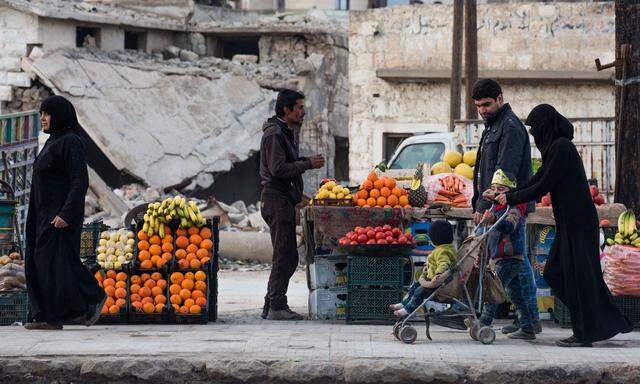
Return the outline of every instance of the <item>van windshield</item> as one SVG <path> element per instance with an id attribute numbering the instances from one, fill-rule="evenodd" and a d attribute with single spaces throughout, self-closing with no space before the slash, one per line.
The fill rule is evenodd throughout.
<path id="1" fill-rule="evenodd" d="M 428 163 L 432 165 L 441 160 L 445 150 L 445 145 L 442 143 L 419 143 L 413 144 L 404 147 L 389 167 L 391 169 L 409 169 L 416 168 L 417 164 L 421 162 L 424 163 Z"/>

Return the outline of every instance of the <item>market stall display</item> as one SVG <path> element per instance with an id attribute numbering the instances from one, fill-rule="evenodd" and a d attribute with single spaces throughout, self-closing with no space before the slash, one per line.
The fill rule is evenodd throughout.
<path id="1" fill-rule="evenodd" d="M 104 324 L 110 324 L 127 323 L 128 314 L 129 282 L 128 276 L 125 272 L 117 271 L 113 269 L 105 271 L 103 270 L 95 272 L 94 276 L 99 283 L 100 287 L 104 289 L 107 298 L 101 312 L 99 323 Z"/>
<path id="2" fill-rule="evenodd" d="M 314 205 L 341 206 L 353 205 L 353 197 L 350 190 L 346 187 L 339 184 L 333 179 L 323 179 L 320 187 L 311 202 Z"/>
<path id="3" fill-rule="evenodd" d="M 354 197 L 355 205 L 362 208 L 396 208 L 409 207 L 409 192 L 402 188 L 398 187 L 395 178 L 387 176 L 383 176 L 379 177 L 376 171 L 372 171 L 367 178 L 360 186 L 358 191 Z"/>

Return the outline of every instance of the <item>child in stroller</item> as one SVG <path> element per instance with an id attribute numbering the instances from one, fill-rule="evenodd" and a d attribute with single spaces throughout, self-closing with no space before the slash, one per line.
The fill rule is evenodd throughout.
<path id="1" fill-rule="evenodd" d="M 454 265 L 458 259 L 458 254 L 453 244 L 453 229 L 450 223 L 445 220 L 439 220 L 432 223 L 429 229 L 429 236 L 435 247 L 428 259 L 419 281 L 414 283 L 410 288 L 408 293 L 402 302 L 389 305 L 396 316 L 402 318 L 413 312 L 417 308 L 424 303 L 424 300 L 429 297 L 442 282 L 442 274 Z"/>

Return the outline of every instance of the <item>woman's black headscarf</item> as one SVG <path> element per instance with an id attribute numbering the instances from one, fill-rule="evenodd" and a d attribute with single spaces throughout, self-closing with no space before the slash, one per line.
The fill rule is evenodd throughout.
<path id="1" fill-rule="evenodd" d="M 555 140 L 562 137 L 573 140 L 573 126 L 567 118 L 557 112 L 555 108 L 547 104 L 542 104 L 535 107 L 528 116 L 525 124 L 531 127 L 531 132 L 534 138 L 536 146 L 542 154 L 543 160 L 548 149 Z"/>
<path id="2" fill-rule="evenodd" d="M 48 133 L 52 135 L 62 134 L 68 130 L 77 130 L 81 127 L 78 122 L 75 109 L 71 102 L 61 96 L 55 95 L 45 99 L 41 104 L 40 111 L 45 112 L 51 115 L 51 120 Z"/>

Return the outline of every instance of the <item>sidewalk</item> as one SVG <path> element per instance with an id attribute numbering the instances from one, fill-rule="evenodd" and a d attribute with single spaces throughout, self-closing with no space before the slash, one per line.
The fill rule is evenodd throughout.
<path id="1" fill-rule="evenodd" d="M 499 333 L 494 345 L 486 346 L 472 341 L 467 333 L 432 326 L 433 341 L 426 340 L 423 324 L 416 324 L 419 338 L 414 345 L 404 345 L 391 336 L 391 326 L 373 326 L 313 321 L 287 322 L 265 321 L 259 318 L 263 292 L 268 272 L 221 272 L 220 322 L 206 325 L 174 325 L 67 327 L 61 332 L 29 331 L 16 327 L 0 327 L 0 382 L 31 383 L 42 379 L 46 382 L 57 382 L 186 383 L 214 382 L 279 383 L 409 383 L 637 383 L 640 377 L 640 332 L 622 335 L 589 349 L 562 349 L 553 345 L 556 339 L 570 335 L 570 330 L 561 329 L 546 322 L 543 334 L 534 342 L 514 341 Z M 302 273 L 298 273 L 292 285 L 291 304 L 294 309 L 306 311 L 306 282 Z"/>

